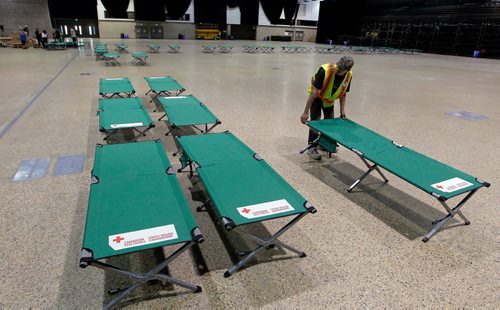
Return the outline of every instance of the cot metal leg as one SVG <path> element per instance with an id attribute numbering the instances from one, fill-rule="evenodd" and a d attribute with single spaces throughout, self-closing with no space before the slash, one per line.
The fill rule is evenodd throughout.
<path id="1" fill-rule="evenodd" d="M 195 125 L 192 125 L 190 126 L 196 129 L 201 133 L 204 133 L 203 129 L 200 128 Z"/>
<path id="2" fill-rule="evenodd" d="M 146 132 L 150 130 L 154 127 L 155 127 L 154 124 L 151 126 L 149 126 L 145 129 L 141 131 L 135 128 L 132 129 L 138 133 L 134 138 L 132 141 L 137 141 L 138 138 L 142 135 L 142 136 L 146 136 Z"/>
<path id="3" fill-rule="evenodd" d="M 452 218 L 457 214 L 465 221 L 465 225 L 469 225 L 470 221 L 461 213 L 460 208 L 463 207 L 466 202 L 475 194 L 478 189 L 475 189 L 467 194 L 465 198 L 461 201 L 452 209 L 443 201 L 440 200 L 440 202 L 447 211 L 448 215 L 440 219 L 433 222 L 432 224 L 434 225 L 432 229 L 422 240 L 424 242 L 428 241 Z"/>
<path id="4" fill-rule="evenodd" d="M 370 163 L 364 158 L 358 154 L 357 154 L 364 163 L 369 169 L 359 178 L 346 190 L 350 192 L 365 178 L 374 170 L 378 172 L 379 174 L 383 179 L 386 184 L 389 181 L 382 172 L 379 168 L 378 165 L 374 164 L 370 165 Z"/>
<path id="5" fill-rule="evenodd" d="M 98 268 L 118 273 L 123 275 L 129 278 L 135 282 L 132 286 L 121 292 L 119 296 L 110 301 L 107 305 L 104 306 L 104 309 L 110 309 L 139 287 L 153 280 L 158 280 L 175 284 L 188 289 L 196 293 L 201 291 L 201 287 L 197 285 L 194 285 L 172 277 L 158 273 L 163 269 L 181 254 L 192 246 L 194 242 L 187 242 L 162 262 L 146 273 L 138 273 L 124 270 L 114 266 L 98 261 L 92 263 L 92 265 Z"/>
<path id="6" fill-rule="evenodd" d="M 118 130 L 113 130 L 115 131 L 108 132 L 110 133 L 106 132 L 107 134 L 103 139 L 103 140 L 107 140 L 112 136 L 118 132 Z"/>
<path id="7" fill-rule="evenodd" d="M 267 239 L 262 239 L 255 236 L 239 228 L 235 228 L 241 232 L 248 236 L 255 241 L 258 245 L 258 247 L 251 251 L 245 254 L 243 258 L 230 268 L 224 273 L 224 277 L 229 277 L 238 270 L 251 260 L 256 257 L 257 253 L 264 249 L 272 247 L 274 245 L 278 245 L 293 252 L 297 254 L 301 257 L 305 257 L 307 255 L 305 253 L 290 246 L 277 239 L 281 236 L 307 214 L 307 211 L 297 216 L 273 235 Z"/>
<path id="8" fill-rule="evenodd" d="M 208 133 L 214 129 L 214 128 L 218 125 L 222 123 L 218 120 L 217 119 L 216 123 L 215 123 L 209 128 L 208 129 L 208 124 L 205 124 L 205 134 Z"/>

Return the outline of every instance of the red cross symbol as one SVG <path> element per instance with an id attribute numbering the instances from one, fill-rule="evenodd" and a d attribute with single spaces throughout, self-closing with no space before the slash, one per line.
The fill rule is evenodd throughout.
<path id="1" fill-rule="evenodd" d="M 249 209 L 245 208 L 240 212 L 242 212 L 247 214 L 251 211 Z"/>
<path id="2" fill-rule="evenodd" d="M 124 241 L 124 238 L 119 236 L 116 237 L 116 238 L 111 241 L 113 241 L 117 243 L 120 243 L 123 239 Z"/>
<path id="3" fill-rule="evenodd" d="M 437 185 L 436 188 L 440 189 L 444 189 L 443 188 L 441 185 Z"/>

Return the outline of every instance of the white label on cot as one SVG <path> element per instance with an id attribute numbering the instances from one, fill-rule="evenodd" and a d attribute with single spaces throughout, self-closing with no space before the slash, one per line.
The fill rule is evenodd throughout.
<path id="1" fill-rule="evenodd" d="M 146 245 L 165 241 L 177 239 L 178 237 L 174 224 L 169 225 L 161 226 L 148 229 L 141 230 L 112 235 L 108 237 L 109 246 L 116 251 L 134 247 Z"/>
<path id="2" fill-rule="evenodd" d="M 163 97 L 163 99 L 184 99 L 188 97 L 185 96 L 173 96 L 169 97 Z"/>
<path id="3" fill-rule="evenodd" d="M 122 124 L 111 124 L 110 127 L 114 129 L 124 128 L 128 128 L 135 127 L 143 126 L 143 123 L 124 123 Z"/>
<path id="4" fill-rule="evenodd" d="M 294 208 L 284 199 L 279 200 L 258 204 L 241 207 L 237 208 L 237 210 L 241 216 L 250 219 L 256 218 L 273 215 L 275 214 L 282 213 L 294 210 Z"/>
<path id="5" fill-rule="evenodd" d="M 445 192 L 450 193 L 470 186 L 474 184 L 457 177 L 451 179 L 447 180 L 434 184 L 430 185 L 433 187 L 437 189 L 442 192 Z"/>
<path id="6" fill-rule="evenodd" d="M 124 78 L 107 78 L 109 79 L 104 79 L 107 80 L 124 80 Z"/>
<path id="7" fill-rule="evenodd" d="M 149 77 L 149 79 L 164 79 L 167 77 Z"/>

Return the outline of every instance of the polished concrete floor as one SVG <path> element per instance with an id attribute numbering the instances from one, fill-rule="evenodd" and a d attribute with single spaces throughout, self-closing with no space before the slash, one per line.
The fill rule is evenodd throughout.
<path id="1" fill-rule="evenodd" d="M 364 164 L 351 152 L 343 148 L 333 157 L 316 162 L 297 152 L 306 145 L 307 128 L 299 121 L 306 100 L 308 83 L 312 73 L 322 63 L 335 62 L 340 55 L 306 54 L 245 54 L 240 46 L 254 42 L 229 42 L 236 46 L 231 54 L 202 54 L 201 45 L 215 42 L 181 41 L 181 54 L 166 53 L 166 45 L 175 41 L 153 41 L 162 45 L 160 54 L 150 54 L 148 66 L 130 66 L 130 55 L 122 54 L 120 66 L 107 66 L 90 54 L 89 49 L 59 51 L 0 49 L 0 308 L 99 308 L 108 300 L 107 289 L 127 286 L 127 280 L 95 268 L 79 269 L 78 263 L 85 220 L 95 143 L 103 143 L 96 116 L 99 78 L 128 76 L 153 118 L 161 115 L 149 101 L 144 76 L 171 75 L 207 105 L 223 122 L 215 131 L 230 130 L 258 153 L 319 210 L 316 214 L 307 216 L 282 238 L 307 253 L 307 258 L 299 258 L 279 248 L 266 251 L 254 263 L 227 279 L 222 275 L 237 257 L 237 253 L 254 245 L 246 239 L 222 231 L 207 213 L 194 213 L 207 241 L 184 254 L 169 267 L 170 274 L 203 287 L 203 293 L 193 294 L 174 286 L 152 286 L 139 290 L 121 306 L 179 308 L 337 308 L 448 307 L 500 308 L 499 170 L 500 130 L 500 61 L 436 55 L 355 55 L 354 77 L 347 101 L 347 117 L 400 143 L 492 183 L 490 188 L 480 190 L 462 210 L 473 224 L 465 227 L 459 217 L 425 244 L 420 239 L 431 227 L 431 222 L 446 213 L 435 199 L 389 173 L 390 183 L 382 184 L 376 176 L 367 178 L 357 191 L 350 194 L 344 189 L 364 171 Z M 52 157 L 47 175 L 41 179 L 13 182 L 13 175 L 23 159 Z M 137 270 L 146 270 L 174 249 L 167 248 L 109 259 L 114 263 Z M 63 176 L 52 176 L 57 156 L 85 154 L 84 172 Z M 178 178 L 193 211 L 202 193 L 198 180 L 179 173 Z M 178 168 L 178 161 L 171 155 L 176 147 L 171 137 L 165 137 L 166 125 L 160 122 L 143 140 L 162 139 L 171 161 Z M 286 223 L 286 218 L 247 227 L 262 236 L 268 235 Z M 484 115 L 486 119 L 470 121 L 446 113 L 464 111 Z M 150 40 L 129 40 L 130 51 L 145 51 Z"/>

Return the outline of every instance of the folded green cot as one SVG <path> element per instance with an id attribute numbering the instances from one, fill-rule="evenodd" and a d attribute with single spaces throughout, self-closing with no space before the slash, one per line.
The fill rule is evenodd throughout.
<path id="1" fill-rule="evenodd" d="M 170 263 L 195 243 L 203 243 L 203 237 L 190 211 L 172 167 L 165 154 L 160 140 L 125 144 L 103 145 L 98 144 L 96 148 L 91 180 L 89 200 L 79 267 L 85 268 L 91 266 L 120 274 L 134 281 L 132 286 L 124 290 L 117 290 L 120 294 L 104 307 L 111 308 L 143 284 L 153 284 L 159 281 L 172 283 L 196 292 L 201 291 L 201 287 L 185 282 L 160 272 Z M 102 261 L 107 258 L 170 245 L 183 244 L 176 251 L 157 266 L 146 272 L 134 272 L 125 270 Z"/>
<path id="2" fill-rule="evenodd" d="M 169 76 L 161 76 L 159 77 L 144 77 L 148 84 L 151 89 L 144 95 L 148 95 L 151 91 L 154 95 L 153 98 L 148 102 L 153 102 L 156 98 L 162 95 L 166 96 L 170 96 L 172 95 L 177 96 L 181 94 L 185 90 L 176 80 Z"/>
<path id="3" fill-rule="evenodd" d="M 148 49 L 149 47 L 149 52 L 154 53 L 158 53 L 160 48 L 160 45 L 154 44 L 147 45 Z"/>
<path id="4" fill-rule="evenodd" d="M 168 135 L 177 128 L 184 126 L 190 126 L 196 129 L 202 133 L 207 133 L 221 123 L 217 117 L 202 103 L 193 95 L 187 96 L 160 97 L 159 101 L 166 113 L 159 119 L 160 122 L 166 115 L 168 119 L 167 124 L 171 129 L 165 134 Z M 198 125 L 205 125 L 204 129 L 199 128 Z M 212 124 L 210 128 L 208 124 Z"/>
<path id="5" fill-rule="evenodd" d="M 138 52 L 130 54 L 132 55 L 132 60 L 130 63 L 133 65 L 146 65 L 148 56 L 146 53 Z"/>
<path id="6" fill-rule="evenodd" d="M 464 221 L 466 225 L 471 224 L 461 212 L 460 209 L 478 189 L 484 186 L 488 188 L 490 184 L 410 149 L 347 119 L 338 118 L 316 121 L 310 121 L 307 125 L 319 135 L 315 142 L 300 153 L 319 144 L 330 152 L 335 152 L 337 143 L 355 152 L 369 169 L 348 188 L 349 193 L 367 176 L 374 170 L 378 172 L 385 182 L 389 181 L 378 167 L 381 167 L 436 198 L 441 203 L 448 213 L 446 216 L 433 222 L 433 229 L 421 240 L 426 242 L 436 233 L 453 217 L 458 214 Z M 446 204 L 446 200 L 462 194 L 467 194 L 453 209 Z"/>
<path id="7" fill-rule="evenodd" d="M 134 137 L 133 141 L 136 141 L 141 135 L 145 135 L 145 133 L 155 126 L 151 118 L 143 106 L 139 98 L 134 97 L 134 98 L 99 99 L 99 108 L 98 112 L 99 120 L 99 130 L 107 135 L 103 139 L 107 140 L 121 129 L 131 129 L 138 133 Z"/>
<path id="8" fill-rule="evenodd" d="M 315 208 L 311 205 L 256 153 L 229 132 L 200 135 L 192 135 L 176 137 L 183 151 L 181 158 L 182 167 L 179 171 L 189 167 L 191 177 L 195 168 L 202 181 L 210 198 L 196 211 L 200 211 L 212 205 L 223 227 L 229 231 L 234 229 L 247 235 L 258 244 L 257 248 L 245 254 L 240 261 L 226 271 L 224 276 L 228 277 L 256 256 L 258 252 L 276 245 L 305 257 L 305 253 L 294 248 L 277 239 L 307 214 L 316 212 Z M 279 218 L 287 216 L 295 216 L 290 222 L 267 239 L 262 239 L 241 229 L 242 225 Z"/>
<path id="9" fill-rule="evenodd" d="M 115 96 L 121 97 L 125 96 L 130 97 L 136 93 L 128 77 L 122 78 L 109 78 L 105 79 L 100 77 L 99 86 L 99 94 L 104 98 L 111 98 Z"/>

